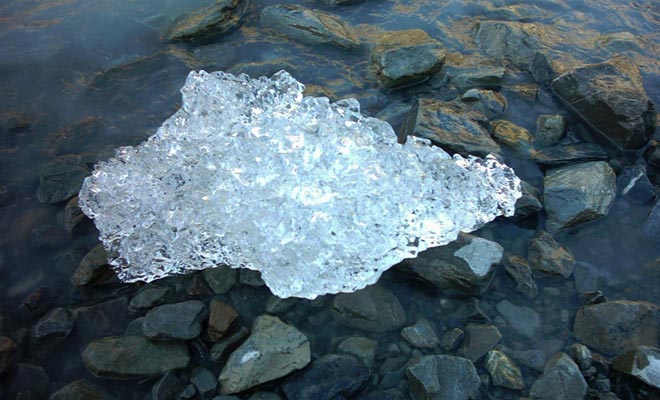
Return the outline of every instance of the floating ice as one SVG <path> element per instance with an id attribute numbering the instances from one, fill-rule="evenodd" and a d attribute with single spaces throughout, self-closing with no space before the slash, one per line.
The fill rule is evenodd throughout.
<path id="1" fill-rule="evenodd" d="M 150 138 L 139 146 L 119 148 L 114 158 L 98 164 L 93 174 L 84 181 L 79 198 L 83 212 L 93 218 L 119 278 L 125 282 L 146 281 L 224 264 L 258 270 L 273 293 L 281 297 L 293 296 L 311 298 L 324 294 L 355 291 L 375 282 L 383 271 L 429 247 L 443 245 L 455 239 L 458 233 L 475 230 L 499 215 L 512 216 L 516 199 L 520 196 L 520 182 L 511 169 L 492 158 L 451 156 L 423 139 L 410 137 L 404 145 L 398 144 L 390 124 L 360 114 L 358 101 L 351 99 L 330 103 L 327 98 L 302 97 L 303 86 L 283 70 L 270 79 L 191 71 L 182 90 L 183 106 Z"/>

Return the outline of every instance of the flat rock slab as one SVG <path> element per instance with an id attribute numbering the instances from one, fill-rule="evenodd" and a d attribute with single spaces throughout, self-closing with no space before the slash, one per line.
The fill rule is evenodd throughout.
<path id="1" fill-rule="evenodd" d="M 428 139 L 436 145 L 451 153 L 458 153 L 464 156 L 471 154 L 484 156 L 490 153 L 500 153 L 500 147 L 493 139 L 486 128 L 489 123 L 486 117 L 481 113 L 473 111 L 467 111 L 467 106 L 460 102 L 446 102 L 429 98 L 419 98 L 402 124 L 402 133 L 406 135 L 412 135 Z"/>
<path id="2" fill-rule="evenodd" d="M 343 293 L 338 295 L 333 299 L 332 308 L 332 314 L 341 323 L 348 326 L 365 331 L 374 332 L 383 332 L 396 329 L 402 327 L 406 322 L 406 315 L 402 305 L 392 292 L 376 284 L 353 293 Z"/>
<path id="3" fill-rule="evenodd" d="M 408 380 L 411 394 L 415 399 L 452 400 L 466 400 L 477 396 L 480 385 L 480 379 L 474 366 L 470 360 L 460 357 L 445 355 L 432 355 L 422 357 L 407 368 L 406 373 Z"/>
<path id="4" fill-rule="evenodd" d="M 476 362 L 499 343 L 502 338 L 502 335 L 497 327 L 492 325 L 470 323 L 465 327 L 466 336 L 461 347 L 457 351 L 457 355 L 464 357 L 473 362 Z"/>
<path id="5" fill-rule="evenodd" d="M 604 160 L 560 167 L 548 170 L 544 179 L 543 199 L 548 220 L 546 227 L 549 232 L 553 233 L 561 229 L 572 227 L 607 215 L 616 195 L 616 176 L 611 167 Z"/>
<path id="6" fill-rule="evenodd" d="M 649 385 L 654 387 L 660 390 L 660 351 L 657 347 L 645 346 L 640 346 L 635 349 L 622 354 L 615 358 L 612 365 L 614 369 L 637 378 Z"/>
<path id="7" fill-rule="evenodd" d="M 40 184 L 37 191 L 37 199 L 42 203 L 48 203 L 52 204 L 65 201 L 77 195 L 83 181 L 91 172 L 86 162 L 79 155 L 65 155 L 56 158 L 47 164 L 40 174 L 39 178 Z"/>
<path id="8" fill-rule="evenodd" d="M 294 327 L 283 322 L 279 318 L 266 315 L 262 315 L 256 319 L 251 335 L 245 342 L 230 355 L 219 377 L 222 393 L 226 394 L 237 393 L 261 384 L 284 376 L 307 365 L 311 361 L 310 344 L 306 336 Z"/>
<path id="9" fill-rule="evenodd" d="M 503 59 L 507 59 L 513 62 L 517 67 L 526 69 L 539 47 L 540 35 L 537 26 L 532 23 L 524 23 L 509 21 L 482 21 L 475 25 L 473 32 L 475 42 L 482 51 L 489 56 Z"/>
<path id="10" fill-rule="evenodd" d="M 187 367 L 190 360 L 187 347 L 183 342 L 153 342 L 143 337 L 137 336 L 114 336 L 97 340 L 89 344 L 83 352 L 82 357 L 84 364 L 90 372 L 96 376 L 101 377 L 120 379 L 155 376 L 173 370 Z"/>
<path id="11" fill-rule="evenodd" d="M 203 302 L 191 300 L 179 303 L 162 305 L 154 308 L 147 313 L 143 321 L 142 331 L 145 336 L 152 339 L 169 339 L 188 340 L 193 339 L 199 336 L 201 332 L 201 323 L 208 317 L 208 312 Z"/>
<path id="12" fill-rule="evenodd" d="M 608 160 L 608 153 L 599 145 L 591 143 L 577 143 L 573 144 L 565 144 L 542 148 L 531 152 L 532 160 L 541 165 L 546 166 L 554 167 L 591 161 L 604 161 Z"/>
<path id="13" fill-rule="evenodd" d="M 552 81 L 551 85 L 554 92 L 565 104 L 611 143 L 622 149 L 637 149 L 643 147 L 654 133 L 656 125 L 656 108 L 645 92 L 638 67 L 630 61 L 621 56 L 602 63 L 585 65 L 561 75 Z"/>
<path id="14" fill-rule="evenodd" d="M 425 31 L 417 29 L 387 32 L 379 38 L 371 53 L 371 61 L 377 75 L 383 87 L 392 88 L 414 84 L 425 80 L 432 74 L 440 70 L 445 60 L 445 52 L 443 44 L 429 36 Z"/>
<path id="15" fill-rule="evenodd" d="M 281 4 L 266 7 L 261 10 L 262 24 L 288 37 L 293 40 L 309 44 L 325 44 L 348 49 L 357 47 L 361 44 L 349 24 L 338 17 L 328 13 L 294 5 Z"/>
<path id="16" fill-rule="evenodd" d="M 230 33 L 236 29 L 241 25 L 243 16 L 251 0 L 217 0 L 208 6 L 200 8 L 177 19 L 164 35 L 168 40 L 179 41 L 185 41 L 201 43 L 206 43 Z"/>
<path id="17" fill-rule="evenodd" d="M 660 307 L 652 303 L 633 301 L 610 301 L 602 303 L 582 306 L 577 312 L 574 324 L 574 335 L 581 342 L 601 353 L 609 355 L 616 355 L 628 350 L 632 350 L 641 345 L 656 346 L 660 341 Z"/>

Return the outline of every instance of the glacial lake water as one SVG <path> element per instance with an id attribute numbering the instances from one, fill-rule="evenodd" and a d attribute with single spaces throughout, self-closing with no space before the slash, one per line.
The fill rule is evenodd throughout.
<path id="1" fill-rule="evenodd" d="M 369 0 L 346 6 L 327 5 L 320 0 L 293 1 L 299 5 L 335 14 L 351 24 L 363 45 L 351 50 L 304 44 L 289 40 L 261 23 L 260 9 L 278 3 L 273 0 L 252 0 L 240 29 L 203 46 L 165 40 L 162 35 L 177 17 L 209 3 L 203 0 L 117 1 L 104 0 L 4 1 L 0 1 L 0 258 L 0 314 L 4 318 L 0 334 L 6 336 L 31 326 L 46 311 L 59 306 L 75 309 L 133 295 L 140 285 L 115 283 L 82 293 L 69 281 L 81 258 L 98 243 L 96 230 L 90 223 L 71 236 L 64 228 L 66 202 L 43 204 L 36 197 L 43 168 L 54 158 L 69 154 L 79 154 L 90 166 L 112 156 L 115 148 L 144 142 L 180 105 L 180 90 L 190 70 L 256 71 L 271 74 L 281 65 L 307 86 L 308 94 L 328 96 L 332 100 L 357 97 L 365 114 L 374 115 L 396 101 L 408 104 L 419 95 L 450 99 L 462 93 L 454 89 L 426 84 L 395 90 L 383 90 L 370 68 L 370 49 L 384 31 L 420 28 L 445 45 L 447 56 L 444 68 L 431 79 L 442 81 L 443 74 L 457 68 L 505 66 L 507 71 L 501 82 L 491 87 L 508 98 L 508 110 L 500 117 L 535 132 L 537 117 L 543 114 L 566 114 L 569 128 L 577 138 L 590 137 L 589 128 L 568 112 L 544 84 L 539 85 L 537 98 L 524 97 L 516 89 L 517 84 L 534 84 L 532 76 L 506 60 L 488 56 L 473 42 L 473 25 L 482 20 L 515 21 L 533 24 L 539 29 L 543 51 L 563 70 L 623 55 L 638 65 L 646 93 L 655 104 L 660 106 L 660 1 L 642 0 L 636 2 L 580 0 L 405 1 Z M 658 238 L 642 235 L 641 226 L 656 200 L 639 206 L 618 195 L 606 217 L 559 233 L 554 237 L 574 255 L 577 271 L 567 279 L 536 275 L 539 295 L 530 301 L 519 294 L 502 267 L 497 269 L 489 289 L 478 297 L 481 306 L 500 329 L 504 346 L 518 350 L 539 349 L 549 356 L 573 344 L 572 321 L 580 305 L 579 289 L 600 290 L 611 300 L 641 300 L 660 304 L 660 250 Z M 122 399 L 147 399 L 156 378 L 124 380 L 99 379 L 90 374 L 82 364 L 81 353 L 87 342 L 75 330 L 46 357 L 35 357 L 27 352 L 20 361 L 41 365 L 49 376 L 48 394 L 77 379 L 86 378 Z M 281 318 L 310 337 L 313 359 L 335 351 L 339 340 L 354 334 L 377 339 L 380 351 L 410 357 L 410 349 L 394 350 L 402 341 L 399 329 L 377 335 L 347 327 L 333 319 L 329 309 L 332 296 L 312 302 L 302 300 Z M 392 269 L 381 278 L 381 284 L 395 293 L 406 311 L 408 326 L 422 316 L 430 321 L 439 335 L 457 324 L 450 311 L 469 300 L 466 296 L 447 296 Z M 507 253 L 526 256 L 530 237 L 546 223 L 543 211 L 525 219 L 498 220 L 475 233 L 501 244 Z M 542 327 L 534 340 L 521 340 L 498 315 L 495 305 L 503 299 L 532 308 L 540 317 Z M 264 313 L 269 289 L 240 284 L 221 298 L 239 311 L 243 325 L 250 327 L 255 317 Z M 544 168 L 506 147 L 502 156 L 521 178 L 542 191 Z M 525 394 L 541 372 L 523 367 L 526 390 L 515 392 L 485 385 L 482 398 L 516 398 Z M 612 165 L 623 166 L 645 163 L 640 151 L 607 150 Z M 99 316 L 99 326 L 106 324 L 109 334 L 123 333 L 128 321 L 140 315 L 127 315 L 115 321 Z M 45 296 L 43 309 L 27 313 L 23 302 L 40 287 Z M 380 389 L 381 376 L 376 372 L 363 394 Z M 203 354 L 198 357 L 217 375 L 223 365 L 206 364 Z M 277 392 L 282 379 L 262 388 Z M 192 297 L 205 301 L 218 296 L 203 293 Z M 176 284 L 189 287 L 190 276 Z M 478 372 L 487 375 L 481 361 L 477 363 Z M 193 355 L 200 347 L 190 343 Z M 405 390 L 405 373 L 399 378 Z"/>

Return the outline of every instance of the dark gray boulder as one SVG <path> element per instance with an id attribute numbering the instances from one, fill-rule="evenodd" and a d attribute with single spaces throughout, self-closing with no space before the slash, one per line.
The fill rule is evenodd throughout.
<path id="1" fill-rule="evenodd" d="M 516 201 L 515 210 L 515 217 L 525 217 L 536 213 L 543 209 L 543 205 L 541 202 L 541 194 L 537 189 L 525 181 L 521 181 L 521 188 L 522 196 Z"/>
<path id="2" fill-rule="evenodd" d="M 533 276 L 530 265 L 524 258 L 517 256 L 509 256 L 505 265 L 505 270 L 507 274 L 514 282 L 516 286 L 516 290 L 524 295 L 529 299 L 535 298 L 538 293 L 538 288 Z"/>
<path id="3" fill-rule="evenodd" d="M 446 355 L 425 356 L 414 362 L 406 369 L 406 375 L 409 383 L 411 396 L 418 400 L 464 400 L 475 398 L 479 392 L 480 380 L 476 370 L 471 361 L 465 358 Z"/>
<path id="4" fill-rule="evenodd" d="M 208 317 L 208 311 L 202 302 L 192 300 L 178 303 L 162 305 L 154 308 L 147 313 L 143 321 L 142 331 L 145 336 L 152 339 L 170 340 L 168 339 L 185 340 L 194 339 L 200 335 L 202 322 Z"/>
<path id="5" fill-rule="evenodd" d="M 406 315 L 402 305 L 394 294 L 389 290 L 377 284 L 375 284 L 352 293 L 342 293 L 334 297 L 332 304 L 332 314 L 340 323 L 356 329 L 372 332 L 383 332 L 400 328 L 406 323 Z"/>
<path id="6" fill-rule="evenodd" d="M 212 41 L 230 33 L 237 29 L 242 23 L 242 18 L 246 10 L 250 3 L 250 0 L 215 0 L 210 5 L 195 10 L 177 19 L 168 30 L 165 35 L 168 40 L 177 41 L 185 41 L 197 43 L 206 43 Z"/>
<path id="7" fill-rule="evenodd" d="M 90 174 L 90 169 L 85 161 L 79 155 L 65 155 L 56 158 L 50 162 L 43 168 L 39 177 L 40 184 L 37 191 L 37 197 L 40 202 L 53 204 L 65 201 L 77 195 L 79 191 L 84 178 Z"/>
<path id="8" fill-rule="evenodd" d="M 106 283 L 116 278 L 115 274 L 108 263 L 108 259 L 107 254 L 103 245 L 99 243 L 85 255 L 78 265 L 71 278 L 72 284 L 79 289 L 88 289 L 92 287 Z"/>
<path id="9" fill-rule="evenodd" d="M 528 339 L 535 339 L 538 335 L 541 325 L 541 319 L 539 315 L 534 309 L 520 305 L 515 305 L 507 300 L 503 300 L 497 303 L 496 308 L 501 315 L 516 333 Z"/>
<path id="10" fill-rule="evenodd" d="M 429 321 L 424 318 L 420 319 L 413 325 L 403 328 L 400 335 L 409 343 L 413 346 L 419 348 L 432 348 L 436 347 L 440 344 L 440 340 L 437 335 L 433 327 Z"/>
<path id="11" fill-rule="evenodd" d="M 238 271 L 225 265 L 203 270 L 202 274 L 212 291 L 216 294 L 224 294 L 230 291 L 233 286 L 235 285 L 238 280 Z"/>

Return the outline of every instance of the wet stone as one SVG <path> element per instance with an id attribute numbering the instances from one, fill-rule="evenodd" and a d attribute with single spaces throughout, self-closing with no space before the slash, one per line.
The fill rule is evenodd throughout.
<path id="1" fill-rule="evenodd" d="M 425 31 L 418 29 L 387 32 L 380 36 L 371 53 L 371 61 L 374 69 L 383 87 L 392 88 L 418 83 L 425 80 L 432 74 L 440 70 L 445 61 L 445 52 L 443 44 L 429 36 Z"/>
<path id="2" fill-rule="evenodd" d="M 26 298 L 22 300 L 16 310 L 16 317 L 25 320 L 30 320 L 38 317 L 45 313 L 49 309 L 50 309 L 53 303 L 53 298 L 45 287 L 39 287 L 30 292 Z"/>
<path id="3" fill-rule="evenodd" d="M 277 394 L 272 392 L 268 392 L 260 391 L 261 392 L 257 392 L 250 395 L 247 400 L 282 400 L 283 398 Z"/>
<path id="4" fill-rule="evenodd" d="M 67 232 L 72 235 L 77 233 L 82 230 L 83 227 L 87 225 L 90 221 L 80 208 L 78 204 L 78 197 L 76 196 L 69 200 L 64 210 L 64 226 Z"/>
<path id="5" fill-rule="evenodd" d="M 90 174 L 90 170 L 86 163 L 80 156 L 74 155 L 64 155 L 56 158 L 50 162 L 43 168 L 39 178 L 40 184 L 37 193 L 38 200 L 43 203 L 55 204 L 69 199 L 78 194 L 82 183 L 83 179 Z"/>
<path id="6" fill-rule="evenodd" d="M 522 389 L 525 387 L 521 371 L 507 355 L 497 350 L 490 350 L 485 357 L 485 364 L 494 385 L 516 390 Z"/>
<path id="7" fill-rule="evenodd" d="M 660 340 L 660 308 L 655 304 L 644 302 L 619 300 L 621 301 L 610 301 L 581 307 L 576 314 L 574 325 L 574 335 L 581 342 L 597 351 L 607 355 L 615 355 L 642 345 L 655 346 Z"/>
<path id="8" fill-rule="evenodd" d="M 84 290 L 107 282 L 116 277 L 110 266 L 107 262 L 107 257 L 106 252 L 102 244 L 98 244 L 83 257 L 71 278 L 71 282 L 76 288 Z"/>
<path id="9" fill-rule="evenodd" d="M 81 379 L 70 383 L 58 390 L 49 397 L 49 400 L 109 400 L 113 398 L 101 388 L 83 379 Z"/>
<path id="10" fill-rule="evenodd" d="M 366 366 L 370 368 L 374 366 L 375 355 L 378 344 L 376 341 L 365 337 L 351 337 L 342 341 L 338 346 L 337 351 L 341 353 L 349 354 L 354 356 Z"/>
<path id="11" fill-rule="evenodd" d="M 652 166 L 656 167 L 660 167 L 660 142 L 655 140 L 651 140 L 648 147 L 644 150 L 644 157 L 648 163 Z"/>
<path id="12" fill-rule="evenodd" d="M 635 204 L 645 204 L 653 200 L 656 196 L 654 188 L 648 177 L 647 172 L 645 167 L 640 165 L 634 165 L 622 168 L 617 177 L 617 192 L 631 202 Z"/>
<path id="13" fill-rule="evenodd" d="M 545 53 L 539 52 L 535 52 L 530 61 L 528 66 L 528 70 L 534 79 L 538 83 L 542 83 L 550 81 L 556 78 L 558 74 L 557 75 L 556 69 L 552 62 L 549 59 Z"/>
<path id="14" fill-rule="evenodd" d="M 360 396 L 360 400 L 404 400 L 408 398 L 400 390 L 393 388 L 388 389 L 379 390 L 364 394 Z"/>
<path id="15" fill-rule="evenodd" d="M 564 353 L 559 353 L 549 360 L 544 369 L 542 376 L 535 381 L 530 390 L 530 397 L 535 400 L 549 400 L 553 399 L 578 400 L 584 399 L 587 391 L 587 384 L 582 375 L 578 367 L 569 356 Z"/>
<path id="16" fill-rule="evenodd" d="M 658 200 L 653 207 L 645 219 L 642 227 L 642 231 L 647 237 L 656 239 L 660 237 L 660 200 Z"/>
<path id="17" fill-rule="evenodd" d="M 477 396 L 480 385 L 480 379 L 474 366 L 470 360 L 460 357 L 444 355 L 434 355 L 432 356 L 425 356 L 411 364 L 406 370 L 411 395 L 416 399 L 453 400 L 466 400 Z"/>
<path id="18" fill-rule="evenodd" d="M 632 62 L 622 57 L 618 57 L 602 63 L 585 65 L 563 74 L 552 81 L 552 89 L 567 106 L 575 112 L 607 140 L 621 149 L 637 149 L 643 147 L 654 133 L 656 125 L 656 108 L 645 92 L 638 67 Z"/>
<path id="19" fill-rule="evenodd" d="M 501 94 L 491 90 L 474 88 L 467 91 L 461 96 L 461 100 L 467 104 L 469 110 L 480 112 L 489 119 L 496 118 L 504 114 L 508 106 L 506 98 Z"/>
<path id="20" fill-rule="evenodd" d="M 536 338 L 541 326 L 541 320 L 539 314 L 534 310 L 528 307 L 515 305 L 507 300 L 503 300 L 496 304 L 496 307 L 498 311 L 516 333 L 530 339 Z"/>
<path id="21" fill-rule="evenodd" d="M 461 301 L 454 307 L 452 307 L 453 311 L 452 316 L 453 317 L 463 322 L 468 322 L 485 323 L 490 321 L 490 318 L 480 305 L 479 300 L 475 296 Z"/>
<path id="22" fill-rule="evenodd" d="M 30 337 L 33 343 L 39 351 L 38 353 L 50 352 L 66 338 L 73 329 L 74 325 L 74 321 L 70 312 L 66 308 L 60 307 L 49 312 L 33 325 L 30 331 Z"/>
<path id="23" fill-rule="evenodd" d="M 332 304 L 332 313 L 335 318 L 343 324 L 356 329 L 372 332 L 382 332 L 397 329 L 404 325 L 406 321 L 406 314 L 400 302 L 392 292 L 385 288 L 379 285 L 372 285 L 353 293 L 341 293 L 334 297 Z"/>
<path id="24" fill-rule="evenodd" d="M 265 309 L 266 313 L 275 315 L 279 314 L 283 314 L 290 310 L 294 305 L 298 302 L 296 298 L 291 297 L 289 298 L 283 299 L 277 296 L 273 295 L 268 300 L 266 304 Z"/>
<path id="25" fill-rule="evenodd" d="M 533 140 L 535 147 L 544 147 L 557 145 L 565 135 L 566 131 L 566 118 L 562 115 L 546 115 L 538 116 L 537 123 L 537 129 Z"/>
<path id="26" fill-rule="evenodd" d="M 567 279 L 573 272 L 575 261 L 573 255 L 564 247 L 557 242 L 552 235 L 544 231 L 539 231 L 531 238 L 529 246 L 529 253 L 528 257 L 531 267 L 535 270 L 547 274 L 560 275 Z"/>
<path id="27" fill-rule="evenodd" d="M 545 353 L 541 350 L 537 349 L 527 350 L 512 350 L 510 349 L 506 351 L 509 356 L 514 359 L 520 364 L 528 368 L 533 369 L 538 371 L 542 371 L 546 363 L 546 358 Z"/>
<path id="28" fill-rule="evenodd" d="M 488 87 L 499 86 L 506 71 L 504 67 L 498 66 L 500 67 L 483 67 L 466 70 L 459 70 L 451 74 L 450 80 L 450 84 L 460 88 Z"/>
<path id="29" fill-rule="evenodd" d="M 326 354 L 313 362 L 310 367 L 288 379 L 282 387 L 287 399 L 312 400 L 328 400 L 340 398 L 350 398 L 365 386 L 370 376 L 369 369 L 356 358 L 350 355 L 342 354 Z"/>
<path id="30" fill-rule="evenodd" d="M 123 334 L 125 336 L 137 336 L 142 335 L 142 326 L 144 319 L 144 317 L 140 317 L 134 319 L 129 322 Z"/>
<path id="31" fill-rule="evenodd" d="M 238 346 L 239 343 L 249 335 L 248 329 L 242 326 L 241 326 L 232 333 L 226 336 L 221 339 L 211 347 L 210 354 L 211 359 L 216 362 L 222 362 L 233 348 Z"/>
<path id="32" fill-rule="evenodd" d="M 217 300 L 212 300 L 209 307 L 210 311 L 209 313 L 208 330 L 208 334 L 211 341 L 215 342 L 222 338 L 225 333 L 239 316 L 237 312 L 234 308 L 227 304 Z"/>
<path id="33" fill-rule="evenodd" d="M 457 351 L 457 355 L 468 359 L 473 362 L 475 362 L 485 355 L 489 351 L 494 348 L 497 343 L 502 339 L 502 335 L 497 327 L 492 325 L 468 324 L 465 329 L 466 337 L 462 345 Z"/>
<path id="34" fill-rule="evenodd" d="M 40 366 L 28 363 L 18 363 L 11 371 L 8 375 L 6 391 L 6 398 L 19 400 L 22 399 L 45 399 L 48 391 L 49 378 L 45 370 Z"/>
<path id="35" fill-rule="evenodd" d="M 177 19 L 164 35 L 169 40 L 194 42 L 200 44 L 212 41 L 228 34 L 235 30 L 241 25 L 243 15 L 250 3 L 250 0 L 215 0 L 210 5 L 195 10 Z"/>
<path id="36" fill-rule="evenodd" d="M 500 120 L 496 121 L 493 121 L 493 136 L 498 143 L 505 145 L 519 152 L 528 152 L 531 148 L 531 142 L 532 138 L 527 129 L 514 124 L 512 122 L 504 120 Z"/>
<path id="37" fill-rule="evenodd" d="M 152 396 L 152 400 L 175 400 L 182 388 L 182 383 L 180 379 L 172 372 L 168 372 L 159 379 L 153 386 L 151 392 Z"/>
<path id="38" fill-rule="evenodd" d="M 441 343 L 435 331 L 429 321 L 422 318 L 417 321 L 414 325 L 403 328 L 400 335 L 409 343 L 413 346 L 419 348 L 432 348 L 436 347 Z"/>
<path id="39" fill-rule="evenodd" d="M 613 361 L 612 366 L 614 370 L 633 376 L 637 378 L 656 389 L 660 389 L 660 351 L 657 347 L 645 346 L 640 346 L 616 357 Z"/>
<path id="40" fill-rule="evenodd" d="M 531 23 L 524 23 L 509 21 L 483 21 L 476 24 L 473 30 L 474 39 L 479 48 L 488 56 L 509 60 L 519 68 L 526 69 L 539 46 L 539 37 L 536 26 Z"/>
<path id="41" fill-rule="evenodd" d="M 58 247 L 68 242 L 70 238 L 66 231 L 55 225 L 51 224 L 42 224 L 35 227 L 31 232 L 31 245 L 36 248 L 48 246 L 49 247 Z"/>
<path id="42" fill-rule="evenodd" d="M 212 291 L 216 294 L 224 294 L 230 291 L 233 286 L 235 285 L 238 280 L 238 271 L 227 266 L 225 265 L 214 268 L 202 270 L 202 274 Z"/>
<path id="43" fill-rule="evenodd" d="M 145 285 L 134 295 L 129 304 L 129 308 L 132 312 L 148 310 L 156 306 L 167 303 L 173 300 L 174 296 L 171 288 L 152 285 Z"/>
<path id="44" fill-rule="evenodd" d="M 589 349 L 584 345 L 579 343 L 575 343 L 569 347 L 568 352 L 572 359 L 573 359 L 582 371 L 586 370 L 590 368 L 593 360 L 592 355 Z"/>
<path id="45" fill-rule="evenodd" d="M 284 323 L 276 317 L 262 315 L 256 319 L 250 337 L 237 349 L 230 355 L 219 377 L 222 393 L 227 394 L 237 393 L 258 385 L 284 376 L 305 366 L 311 361 L 310 346 L 308 339 L 298 330 L 294 327 Z"/>
<path id="46" fill-rule="evenodd" d="M 205 399 L 209 398 L 215 394 L 218 382 L 216 376 L 209 370 L 205 368 L 201 367 L 195 367 L 192 371 L 190 376 L 190 380 L 192 384 L 196 387 L 197 391 L 202 398 Z"/>
<path id="47" fill-rule="evenodd" d="M 165 340 L 169 339 L 186 340 L 194 339 L 200 335 L 202 322 L 208 317 L 208 312 L 204 304 L 199 301 L 192 300 L 178 303 L 162 305 L 154 308 L 147 313 L 143 322 L 143 334 L 150 339 L 161 339 Z"/>
<path id="48" fill-rule="evenodd" d="M 516 290 L 529 299 L 532 299 L 536 297 L 538 293 L 538 289 L 529 264 L 524 258 L 517 256 L 509 256 L 505 265 L 506 274 L 514 281 Z"/>
<path id="49" fill-rule="evenodd" d="M 547 147 L 532 151 L 531 155 L 534 162 L 543 166 L 555 167 L 572 164 L 584 163 L 590 161 L 605 161 L 609 158 L 607 152 L 599 145 L 591 143 L 575 143 L 571 144 L 563 144 Z"/>
<path id="50" fill-rule="evenodd" d="M 251 286 L 256 287 L 264 286 L 265 283 L 261 277 L 261 273 L 260 271 L 241 268 L 239 272 L 239 282 L 242 284 Z"/>
<path id="51" fill-rule="evenodd" d="M 197 393 L 195 386 L 192 384 L 187 384 L 179 394 L 179 399 L 193 399 Z"/>
<path id="52" fill-rule="evenodd" d="M 516 201 L 515 210 L 515 217 L 524 217 L 532 215 L 543 209 L 543 205 L 541 202 L 541 194 L 536 188 L 524 181 L 521 181 L 521 188 L 522 196 Z"/>
<path id="53" fill-rule="evenodd" d="M 0 375 L 1 375 L 8 371 L 11 366 L 16 362 L 19 355 L 19 347 L 13 340 L 8 337 L 4 336 L 0 336 Z"/>
<path id="54" fill-rule="evenodd" d="M 440 340 L 440 344 L 441 348 L 448 352 L 451 352 L 459 348 L 462 342 L 465 337 L 465 333 L 462 329 L 458 328 L 452 328 L 443 334 Z"/>
<path id="55" fill-rule="evenodd" d="M 111 336 L 94 341 L 85 348 L 82 355 L 83 361 L 88 370 L 97 377 L 120 379 L 154 376 L 173 370 L 187 367 L 189 363 L 189 354 L 185 343 L 177 342 L 153 342 L 143 337 L 135 336 Z"/>
<path id="56" fill-rule="evenodd" d="M 348 49 L 357 47 L 361 44 L 349 24 L 338 17 L 325 12 L 309 9 L 302 6 L 283 4 L 265 7 L 261 11 L 262 24 L 293 40 L 309 44 L 325 44 Z"/>
<path id="57" fill-rule="evenodd" d="M 128 298 L 125 296 L 120 297 L 88 306 L 79 307 L 71 310 L 75 321 L 75 330 L 78 336 L 85 342 L 107 336 L 118 335 L 124 332 L 129 320 L 128 311 Z"/>

